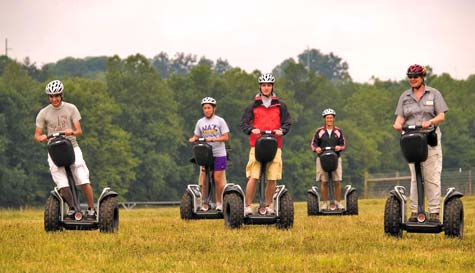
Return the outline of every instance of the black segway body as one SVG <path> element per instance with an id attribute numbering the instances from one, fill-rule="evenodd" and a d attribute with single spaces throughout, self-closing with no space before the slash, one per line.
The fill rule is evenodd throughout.
<path id="1" fill-rule="evenodd" d="M 62 197 L 57 186 L 51 191 L 45 207 L 44 218 L 44 222 L 45 230 L 49 232 L 60 231 L 64 229 L 77 230 L 85 230 L 100 229 L 101 232 L 118 232 L 119 219 L 118 204 L 116 198 L 119 195 L 108 187 L 104 188 L 97 202 L 96 213 L 96 219 L 91 220 L 86 217 L 85 208 L 81 208 L 75 183 L 70 167 L 75 161 L 74 149 L 70 141 L 64 137 L 64 133 L 59 133 L 51 136 L 48 145 L 48 153 L 55 164 L 59 167 L 64 167 L 67 175 L 69 184 L 73 197 L 73 205 L 76 212 L 73 219 L 69 219 L 65 217 L 66 213 L 69 208 L 65 201 Z"/>
<path id="2" fill-rule="evenodd" d="M 206 142 L 204 138 L 201 138 L 192 145 L 193 158 L 192 162 L 201 167 L 205 167 L 206 196 L 203 195 L 199 184 L 189 184 L 186 189 L 182 197 L 180 205 L 180 215 L 183 220 L 201 219 L 223 219 L 223 212 L 216 210 L 216 201 L 215 194 L 216 188 L 213 175 L 214 159 L 211 145 Z M 233 183 L 227 183 L 224 189 L 234 187 Z"/>
<path id="3" fill-rule="evenodd" d="M 225 189 L 224 193 L 225 225 L 231 228 L 239 228 L 242 224 L 255 225 L 269 225 L 274 224 L 281 229 L 287 229 L 293 226 L 293 203 L 285 185 L 278 185 L 275 190 L 273 196 L 273 201 L 275 210 L 275 214 L 267 214 L 265 207 L 265 193 L 266 173 L 267 164 L 273 160 L 278 148 L 277 140 L 270 131 L 266 131 L 261 137 L 256 140 L 255 151 L 256 160 L 261 163 L 261 168 L 259 182 L 259 207 L 257 213 L 248 215 L 244 215 L 244 204 L 245 194 L 238 184 L 231 188 Z"/>
<path id="4" fill-rule="evenodd" d="M 330 207 L 326 210 L 321 209 L 320 204 L 321 198 L 317 186 L 312 186 L 312 188 L 307 191 L 307 212 L 309 216 L 314 215 L 358 215 L 358 196 L 355 188 L 348 184 L 345 188 L 344 197 L 345 209 L 338 209 L 335 203 L 336 200 L 335 195 L 335 187 L 332 174 L 338 167 L 338 156 L 333 147 L 325 147 L 319 156 L 322 169 L 329 174 L 328 188 Z"/>
<path id="5" fill-rule="evenodd" d="M 424 180 L 421 168 L 421 163 L 427 160 L 428 152 L 427 133 L 421 130 L 422 126 L 404 126 L 400 141 L 401 150 L 408 163 L 414 163 L 417 183 L 418 206 L 417 218 L 417 222 L 410 222 L 406 220 L 407 201 L 406 190 L 403 186 L 395 186 L 386 202 L 384 217 L 384 229 L 386 234 L 397 237 L 402 237 L 403 230 L 414 233 L 438 233 L 445 231 L 446 236 L 463 238 L 463 205 L 460 199 L 463 195 L 452 187 L 447 189 L 442 206 L 442 221 L 434 222 L 427 219 L 428 212 L 425 211 L 424 198 Z"/>

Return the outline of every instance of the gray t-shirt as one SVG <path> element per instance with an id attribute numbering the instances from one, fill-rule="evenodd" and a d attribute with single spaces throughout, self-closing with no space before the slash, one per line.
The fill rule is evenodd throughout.
<path id="1" fill-rule="evenodd" d="M 226 133 L 229 133 L 229 129 L 227 124 L 224 119 L 214 114 L 210 119 L 204 117 L 197 121 L 194 131 L 194 135 L 204 138 L 211 137 L 219 137 Z M 213 157 L 219 157 L 226 156 L 225 142 L 211 142 L 209 143 L 213 148 Z"/>
<path id="2" fill-rule="evenodd" d="M 420 125 L 423 121 L 427 121 L 435 117 L 440 113 L 444 113 L 448 111 L 448 107 L 444 99 L 441 94 L 437 89 L 427 86 L 426 85 L 424 93 L 418 102 L 413 94 L 412 88 L 403 92 L 399 99 L 397 107 L 394 115 L 404 117 L 405 121 L 405 125 Z"/>
<path id="3" fill-rule="evenodd" d="M 80 112 L 75 105 L 67 102 L 62 102 L 61 106 L 56 108 L 50 104 L 42 109 L 41 109 L 36 118 L 36 127 L 38 128 L 47 129 L 47 136 L 60 132 L 64 132 L 66 129 L 70 129 L 74 130 L 74 122 L 79 121 L 81 118 Z M 75 148 L 78 144 L 75 136 L 67 136 Z"/>

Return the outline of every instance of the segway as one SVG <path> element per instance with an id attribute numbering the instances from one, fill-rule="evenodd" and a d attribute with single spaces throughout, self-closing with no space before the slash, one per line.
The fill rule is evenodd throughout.
<path id="1" fill-rule="evenodd" d="M 424 201 L 424 178 L 422 174 L 421 165 L 428 157 L 428 147 L 427 132 L 423 130 L 421 126 L 404 126 L 400 141 L 401 148 L 404 156 L 409 163 L 414 163 L 416 175 L 418 203 L 417 222 L 412 222 L 406 221 L 406 189 L 402 186 L 395 186 L 390 193 L 385 205 L 384 220 L 384 230 L 386 234 L 396 237 L 402 237 L 404 231 L 415 233 L 439 233 L 444 231 L 447 237 L 455 237 L 462 238 L 464 222 L 463 204 L 461 200 L 463 194 L 457 191 L 452 187 L 448 188 L 444 198 L 441 211 L 443 216 L 441 222 L 429 221 L 425 210 Z"/>
<path id="2" fill-rule="evenodd" d="M 47 232 L 63 231 L 63 229 L 72 230 L 88 230 L 99 229 L 101 232 L 114 233 L 118 231 L 119 219 L 119 213 L 117 199 L 118 194 L 108 187 L 104 188 L 97 202 L 96 209 L 97 214 L 95 219 L 87 219 L 85 208 L 80 207 L 78 193 L 70 166 L 75 163 L 75 158 L 74 149 L 70 141 L 64 137 L 64 131 L 48 136 L 49 141 L 47 146 L 50 157 L 57 166 L 65 168 L 73 199 L 73 205 L 75 212 L 73 219 L 66 217 L 66 212 L 70 208 L 60 194 L 59 189 L 56 187 L 51 191 L 46 203 L 44 214 L 44 227 Z"/>
<path id="3" fill-rule="evenodd" d="M 338 156 L 333 147 L 324 147 L 322 152 L 319 156 L 322 169 L 328 174 L 328 186 L 327 190 L 328 194 L 328 198 L 330 202 L 330 206 L 326 209 L 322 209 L 320 205 L 321 199 L 317 186 L 312 186 L 307 192 L 307 213 L 309 216 L 318 215 L 358 215 L 358 198 L 356 189 L 350 185 L 345 186 L 344 199 L 344 208 L 339 210 L 336 204 L 335 184 L 332 177 L 332 172 L 336 170 L 338 165 Z"/>
<path id="4" fill-rule="evenodd" d="M 259 207 L 256 213 L 248 215 L 244 215 L 244 207 L 245 193 L 239 185 L 235 185 L 225 188 L 224 193 L 223 211 L 224 215 L 225 225 L 230 228 L 240 228 L 243 224 L 252 225 L 268 225 L 275 224 L 278 229 L 288 229 L 293 226 L 294 216 L 294 209 L 293 202 L 285 186 L 286 185 L 278 185 L 273 195 L 274 214 L 268 214 L 265 205 L 265 195 L 266 171 L 267 163 L 271 162 L 274 158 L 278 147 L 277 140 L 273 135 L 271 131 L 266 131 L 261 137 L 257 139 L 255 147 L 255 157 L 261 164 L 259 183 Z"/>
<path id="5" fill-rule="evenodd" d="M 216 209 L 216 188 L 213 175 L 214 159 L 212 151 L 212 146 L 206 142 L 204 138 L 200 138 L 192 145 L 193 158 L 191 162 L 199 166 L 199 168 L 204 167 L 205 173 L 206 196 L 203 195 L 200 185 L 194 184 L 189 184 L 186 189 L 181 199 L 180 206 L 180 213 L 181 219 L 187 220 L 198 219 L 219 219 L 223 218 L 223 213 Z M 232 186 L 235 184 L 226 184 L 224 188 Z"/>

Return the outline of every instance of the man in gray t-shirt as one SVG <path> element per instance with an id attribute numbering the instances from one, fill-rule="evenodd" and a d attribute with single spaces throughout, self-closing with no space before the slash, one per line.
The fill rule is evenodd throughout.
<path id="1" fill-rule="evenodd" d="M 399 99 L 395 113 L 396 117 L 392 128 L 401 132 L 404 125 L 420 125 L 423 129 L 427 129 L 431 126 L 439 126 L 445 119 L 445 114 L 448 110 L 447 104 L 439 91 L 435 89 L 425 85 L 424 77 L 426 76 L 426 71 L 424 67 L 416 64 L 409 67 L 407 71 L 408 80 L 411 88 L 403 92 Z M 442 159 L 441 136 L 440 126 L 436 130 L 438 140 L 436 146 L 432 146 L 428 145 L 428 156 L 427 160 L 421 163 L 427 196 L 429 211 L 429 221 L 439 222 L 441 183 Z M 411 212 L 410 222 L 417 222 L 417 206 L 418 200 L 416 178 L 414 164 L 409 165 L 411 173 L 411 189 L 410 193 L 411 201 Z"/>
<path id="2" fill-rule="evenodd" d="M 216 209 L 222 211 L 222 193 L 225 183 L 225 172 L 227 165 L 227 156 L 225 146 L 225 142 L 228 141 L 228 137 L 229 129 L 227 124 L 224 119 L 216 115 L 215 116 L 216 106 L 216 100 L 210 97 L 204 97 L 201 102 L 204 117 L 197 121 L 194 131 L 194 135 L 189 140 L 189 142 L 194 142 L 201 138 L 203 138 L 212 146 L 214 161 L 213 175 L 216 187 L 216 198 L 217 204 Z M 204 181 L 204 176 L 201 172 L 200 177 L 200 183 L 202 187 L 203 196 L 206 196 L 206 189 Z"/>
<path id="3" fill-rule="evenodd" d="M 45 90 L 49 97 L 50 104 L 42 109 L 40 111 L 36 118 L 36 128 L 34 136 L 35 141 L 40 142 L 48 142 L 47 136 L 55 133 L 64 132 L 65 136 L 70 140 L 74 148 L 75 158 L 75 163 L 71 165 L 71 169 L 76 185 L 79 185 L 84 191 L 88 205 L 88 209 L 86 215 L 87 219 L 96 219 L 96 214 L 94 207 L 93 193 L 89 178 L 89 171 L 83 157 L 82 152 L 77 142 L 76 138 L 82 135 L 82 130 L 80 124 L 81 115 L 77 108 L 74 104 L 68 103 L 63 101 L 64 93 L 64 87 L 61 81 L 56 80 L 49 82 Z M 53 180 L 56 184 L 62 197 L 65 199 L 70 208 L 67 213 L 66 217 L 72 218 L 75 212 L 74 210 L 72 193 L 69 184 L 65 168 L 56 166 L 48 153 L 48 163 Z M 47 131 L 47 135 L 43 133 L 45 127 Z"/>

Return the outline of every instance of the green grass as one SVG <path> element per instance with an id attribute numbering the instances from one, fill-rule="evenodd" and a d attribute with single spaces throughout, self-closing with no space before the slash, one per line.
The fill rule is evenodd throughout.
<path id="1" fill-rule="evenodd" d="M 238 230 L 230 230 L 224 227 L 223 220 L 182 221 L 179 216 L 179 207 L 120 210 L 120 225 L 118 234 L 103 234 L 97 231 L 67 231 L 50 234 L 43 230 L 43 209 L 9 210 L 0 210 L 0 272 L 233 272 L 448 272 L 475 272 L 475 251 L 475 197 L 464 197 L 465 221 L 465 236 L 463 240 L 446 238 L 443 234 L 404 234 L 403 239 L 396 239 L 385 236 L 383 230 L 384 199 L 359 200 L 359 216 L 308 217 L 306 213 L 306 203 L 295 203 L 295 223 L 293 229 L 286 231 L 277 230 L 274 226 L 245 226 Z"/>

